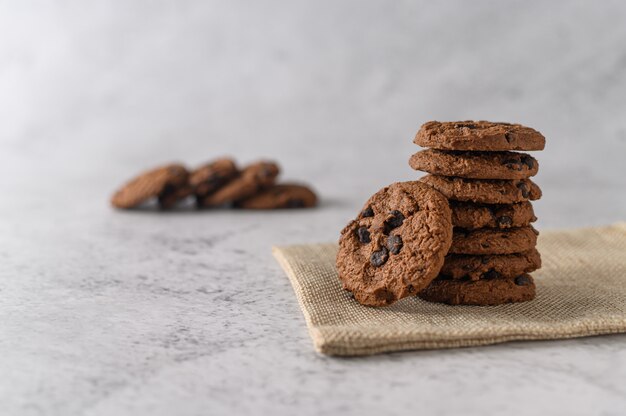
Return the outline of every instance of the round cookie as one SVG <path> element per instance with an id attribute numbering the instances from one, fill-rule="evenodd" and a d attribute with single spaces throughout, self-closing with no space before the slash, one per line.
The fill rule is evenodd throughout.
<path id="1" fill-rule="evenodd" d="M 449 252 L 451 254 L 471 254 L 475 255 L 494 254 L 509 254 L 518 253 L 533 249 L 536 246 L 538 233 L 532 226 L 506 229 L 480 229 L 469 231 L 459 229 L 455 229 L 453 234 L 452 243 Z"/>
<path id="2" fill-rule="evenodd" d="M 248 166 L 236 177 L 214 192 L 204 197 L 198 198 L 199 206 L 206 207 L 217 206 L 243 199 L 252 196 L 260 190 L 273 184 L 280 171 L 278 165 L 272 162 L 261 161 Z"/>
<path id="3" fill-rule="evenodd" d="M 446 151 L 431 149 L 425 149 L 413 155 L 410 159 L 409 164 L 413 169 L 439 175 L 478 179 L 524 179 L 536 175 L 538 171 L 538 162 L 528 154 L 512 152 L 479 152 L 457 151 Z"/>
<path id="4" fill-rule="evenodd" d="M 380 190 L 367 201 L 361 213 L 342 230 L 336 262 L 339 276 L 344 288 L 352 293 L 359 303 L 370 306 L 386 306 L 402 298 L 416 294 L 427 286 L 438 274 L 450 245 L 452 234 L 451 214 L 446 198 L 433 189 L 417 181 L 395 183 Z"/>
<path id="5" fill-rule="evenodd" d="M 527 226 L 536 220 L 533 207 L 530 202 L 524 202 L 512 204 L 491 205 L 485 204 L 477 204 L 469 202 L 450 201 L 452 213 L 452 221 L 454 226 L 466 229 L 489 228 L 506 228 Z"/>
<path id="6" fill-rule="evenodd" d="M 239 172 L 234 161 L 229 158 L 221 158 L 201 166 L 190 173 L 189 183 L 192 188 L 194 193 L 199 197 L 204 197 L 214 192 L 229 181 L 237 176 Z"/>
<path id="7" fill-rule="evenodd" d="M 529 179 L 515 180 L 483 180 L 441 176 L 429 174 L 419 179 L 421 181 L 428 184 L 439 191 L 451 200 L 464 201 L 470 201 L 478 203 L 495 204 L 509 204 L 531 200 L 536 200 L 540 198 L 542 194 L 540 188 L 533 182 Z"/>
<path id="8" fill-rule="evenodd" d="M 534 248 L 524 252 L 505 255 L 473 255 L 451 254 L 446 256 L 440 275 L 453 279 L 468 280 L 479 280 L 480 278 L 507 277 L 514 277 L 537 270 L 541 267 L 541 256 L 537 250 Z"/>
<path id="9" fill-rule="evenodd" d="M 188 172 L 184 166 L 179 164 L 171 164 L 147 171 L 129 181 L 112 196 L 111 203 L 116 208 L 128 209 L 137 207 L 151 198 L 156 197 L 167 189 L 175 189 L 186 186 L 188 178 Z"/>
<path id="10" fill-rule="evenodd" d="M 469 305 L 484 306 L 529 301 L 535 298 L 536 288 L 532 277 L 527 274 L 523 274 L 516 277 L 504 278 L 482 279 L 475 281 L 447 280 L 442 280 L 438 279 L 434 281 L 425 289 L 418 294 L 420 298 L 430 302 L 446 303 L 452 305 Z"/>
<path id="11" fill-rule="evenodd" d="M 285 183 L 287 184 L 281 184 L 273 185 L 248 198 L 236 202 L 236 207 L 247 209 L 270 209 L 293 208 L 306 208 L 315 206 L 317 202 L 317 196 L 309 187 L 302 185 Z"/>
<path id="12" fill-rule="evenodd" d="M 529 151 L 543 150 L 545 146 L 545 137 L 534 129 L 517 124 L 497 123 L 486 121 L 469 121 L 447 122 L 430 121 L 422 125 L 413 142 L 423 147 L 446 150 L 496 151 L 522 150 Z"/>

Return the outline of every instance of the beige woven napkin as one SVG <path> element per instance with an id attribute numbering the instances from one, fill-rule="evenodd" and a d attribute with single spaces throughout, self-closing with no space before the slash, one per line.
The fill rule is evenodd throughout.
<path id="1" fill-rule="evenodd" d="M 335 267 L 336 244 L 324 244 L 277 247 L 273 249 L 274 255 L 289 277 L 304 314 L 316 351 L 331 355 L 364 355 L 401 350 L 443 348 L 483 345 L 516 340 L 556 339 L 626 332 L 626 222 L 606 227 L 541 232 L 538 244 L 544 267 L 533 274 L 537 287 L 537 298 L 529 302 L 488 307 L 466 306 L 451 306 L 426 302 L 416 298 L 404 299 L 387 308 L 373 308 L 361 306 L 342 290 Z"/>

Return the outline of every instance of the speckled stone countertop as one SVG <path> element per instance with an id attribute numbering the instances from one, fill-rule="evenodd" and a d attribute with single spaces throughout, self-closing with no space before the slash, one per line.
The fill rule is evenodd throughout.
<path id="1" fill-rule="evenodd" d="M 604 224 L 626 219 L 626 104 L 625 5 L 617 0 L 588 5 L 541 1 L 404 3 L 368 2 L 209 2 L 191 1 L 170 3 L 108 2 L 90 8 L 79 2 L 29 8 L 24 1 L 0 4 L 0 109 L 0 404 L 2 415 L 373 415 L 418 414 L 441 415 L 619 415 L 626 409 L 626 335 L 547 342 L 513 343 L 487 347 L 401 353 L 350 359 L 329 358 L 315 354 L 289 281 L 271 256 L 271 245 L 332 241 L 369 195 L 388 183 L 418 177 L 407 165 L 413 135 L 423 121 L 475 118 L 518 121 L 541 130 L 549 140 L 545 151 L 535 154 L 541 165 L 537 181 L 545 195 L 536 205 L 539 229 Z M 107 205 L 111 191 L 139 169 L 174 159 L 195 164 L 223 154 L 235 154 L 243 162 L 269 156 L 282 162 L 284 178 L 311 182 L 323 198 L 319 209 L 288 212 L 116 212 Z"/>

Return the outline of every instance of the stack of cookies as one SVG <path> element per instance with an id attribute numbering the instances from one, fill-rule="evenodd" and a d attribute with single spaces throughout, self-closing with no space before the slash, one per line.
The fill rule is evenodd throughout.
<path id="1" fill-rule="evenodd" d="M 231 207 L 249 209 L 273 209 L 314 207 L 317 203 L 317 196 L 307 185 L 292 183 L 276 183 L 280 170 L 278 164 L 272 161 L 258 161 L 239 169 L 233 159 L 221 158 L 207 163 L 191 171 L 181 164 L 176 163 L 155 168 L 142 173 L 126 183 L 112 196 L 111 202 L 114 207 L 122 209 L 132 209 L 151 202 L 157 202 L 161 209 L 169 209 L 183 203 L 191 198 L 195 199 L 197 208 Z"/>
<path id="2" fill-rule="evenodd" d="M 468 121 L 464 122 L 431 122 L 422 125 L 414 140 L 416 144 L 428 148 L 413 155 L 410 160 L 411 168 L 429 173 L 419 181 L 432 187 L 449 199 L 453 231 L 451 245 L 438 277 L 418 294 L 427 301 L 469 305 L 491 305 L 532 300 L 535 295 L 535 284 L 529 273 L 541 267 L 541 259 L 536 247 L 538 233 L 531 224 L 536 220 L 531 201 L 541 198 L 541 189 L 529 178 L 537 174 L 539 164 L 531 155 L 517 151 L 535 151 L 544 149 L 546 139 L 536 130 L 516 124 Z"/>

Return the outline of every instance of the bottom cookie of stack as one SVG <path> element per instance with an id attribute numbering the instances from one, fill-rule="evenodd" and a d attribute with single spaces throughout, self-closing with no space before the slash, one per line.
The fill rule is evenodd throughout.
<path id="1" fill-rule="evenodd" d="M 534 299 L 536 290 L 533 278 L 528 274 L 523 274 L 516 277 L 501 277 L 489 279 L 485 278 L 477 280 L 456 280 L 441 276 L 435 280 L 425 289 L 418 294 L 420 298 L 431 302 L 444 303 L 452 305 L 472 305 L 485 306 L 528 301 Z"/>

